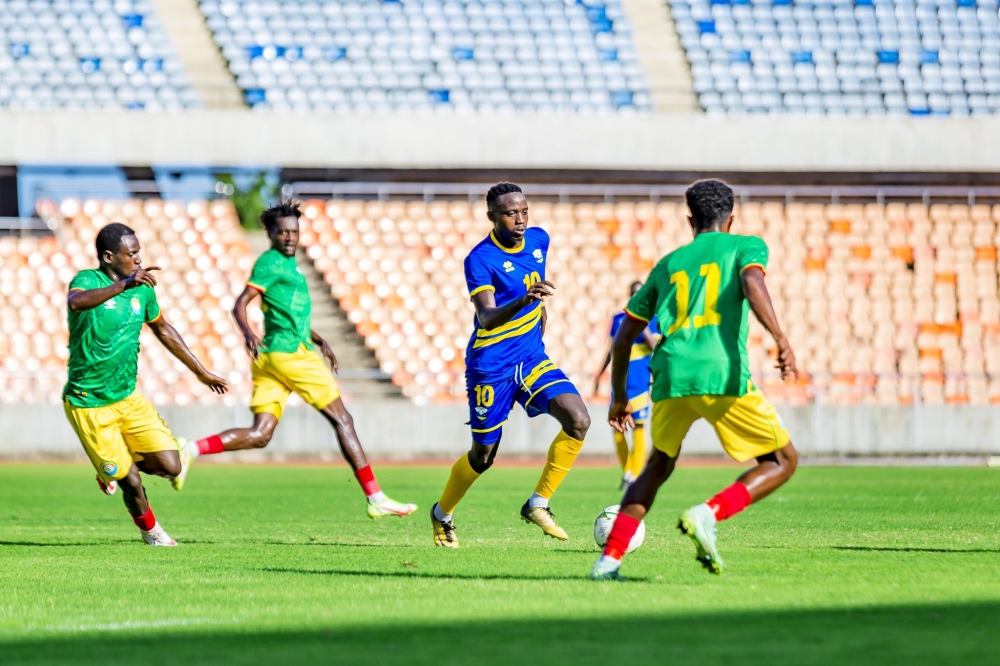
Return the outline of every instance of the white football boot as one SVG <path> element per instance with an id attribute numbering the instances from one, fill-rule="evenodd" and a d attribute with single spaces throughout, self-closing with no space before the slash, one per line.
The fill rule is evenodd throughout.
<path id="1" fill-rule="evenodd" d="M 157 522 L 150 531 L 139 530 L 145 543 L 151 546 L 165 546 L 170 547 L 177 546 L 177 542 L 173 540 Z"/>

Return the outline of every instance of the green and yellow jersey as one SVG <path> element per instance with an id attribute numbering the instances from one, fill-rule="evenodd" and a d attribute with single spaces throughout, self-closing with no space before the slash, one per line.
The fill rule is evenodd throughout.
<path id="1" fill-rule="evenodd" d="M 62 396 L 73 406 L 87 408 L 107 406 L 125 399 L 135 392 L 140 331 L 144 323 L 157 320 L 161 314 L 154 290 L 145 284 L 123 292 L 88 311 L 68 312 L 69 344 L 68 379 Z M 109 287 L 114 283 L 102 270 L 90 269 L 78 273 L 69 284 L 69 292 Z"/>
<path id="2" fill-rule="evenodd" d="M 667 255 L 654 268 L 645 284 L 630 300 L 626 312 L 634 318 L 647 322 L 656 316 L 663 338 L 654 351 L 650 363 L 653 380 L 652 399 L 656 401 L 677 397 L 700 395 L 743 396 L 751 386 L 746 342 L 747 338 L 749 305 L 742 291 L 740 273 L 753 265 L 765 269 L 769 255 L 766 244 L 758 237 L 713 232 L 700 234 L 690 243 Z"/>
<path id="3" fill-rule="evenodd" d="M 262 352 L 294 353 L 303 345 L 309 350 L 313 349 L 311 334 L 311 301 L 305 277 L 299 272 L 295 256 L 289 257 L 272 248 L 260 256 L 254 265 L 247 285 L 260 292 L 264 317 L 264 331 Z"/>

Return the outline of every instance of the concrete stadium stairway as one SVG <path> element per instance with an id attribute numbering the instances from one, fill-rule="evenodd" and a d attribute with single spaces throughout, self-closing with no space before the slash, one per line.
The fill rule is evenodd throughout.
<path id="1" fill-rule="evenodd" d="M 673 22 L 666 0 L 623 0 L 623 7 L 632 26 L 632 35 L 637 57 L 645 73 L 653 106 L 656 111 L 662 113 L 688 113 L 700 111 L 693 89 L 693 82 L 689 66 Z"/>
<path id="2" fill-rule="evenodd" d="M 218 48 L 199 8 L 197 0 L 151 0 L 160 21 L 186 70 L 192 85 L 207 109 L 246 109 L 242 94 L 229 70 L 226 62 Z"/>
<path id="3" fill-rule="evenodd" d="M 364 340 L 331 295 L 330 288 L 301 248 L 297 258 L 300 272 L 307 278 L 312 304 L 312 328 L 328 342 L 336 354 L 339 364 L 338 383 L 345 394 L 367 398 L 394 397 L 403 398 L 400 389 L 391 382 L 391 378 L 380 370 L 378 361 L 372 351 L 365 346 Z M 246 235 L 255 257 L 267 250 L 269 246 L 266 234 L 262 232 L 251 232 Z"/>

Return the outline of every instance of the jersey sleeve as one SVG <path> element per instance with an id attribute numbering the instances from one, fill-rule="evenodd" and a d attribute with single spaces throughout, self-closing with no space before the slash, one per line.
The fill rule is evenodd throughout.
<path id="1" fill-rule="evenodd" d="M 655 317 L 658 294 L 655 276 L 655 268 L 645 283 L 633 297 L 629 301 L 625 309 L 625 313 L 634 319 L 639 320 L 648 324 Z"/>
<path id="2" fill-rule="evenodd" d="M 161 315 L 161 310 L 156 295 L 155 290 L 149 287 L 144 287 L 145 295 L 145 304 L 144 319 L 147 323 L 157 321 Z"/>
<path id="3" fill-rule="evenodd" d="M 250 277 L 247 281 L 247 285 L 262 293 L 266 293 L 268 289 L 275 284 L 277 277 L 277 273 L 273 268 L 272 264 L 266 257 L 266 255 L 262 255 L 254 264 Z"/>
<path id="4" fill-rule="evenodd" d="M 72 279 L 68 287 L 68 292 L 88 290 L 99 287 L 99 285 L 96 274 L 95 276 L 93 271 L 87 270 L 79 273 Z"/>
<path id="5" fill-rule="evenodd" d="M 761 238 L 754 236 L 749 236 L 743 244 L 739 251 L 737 258 L 737 267 L 740 274 L 745 270 L 751 267 L 757 267 L 766 272 L 769 253 L 766 243 Z"/>
<path id="6" fill-rule="evenodd" d="M 550 238 L 548 234 L 545 230 L 540 227 L 535 227 L 538 237 L 538 241 L 539 246 L 547 255 L 550 243 Z"/>
<path id="7" fill-rule="evenodd" d="M 464 260 L 464 267 L 466 282 L 470 297 L 487 290 L 496 292 L 496 290 L 492 283 L 492 280 L 488 269 L 484 262 L 475 254 L 471 254 Z"/>

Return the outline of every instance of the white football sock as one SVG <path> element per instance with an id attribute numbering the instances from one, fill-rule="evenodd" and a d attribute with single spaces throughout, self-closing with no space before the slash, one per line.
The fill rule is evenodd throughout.
<path id="1" fill-rule="evenodd" d="M 367 496 L 367 499 L 370 504 L 378 504 L 386 500 L 387 498 L 384 492 L 381 490 L 371 495 Z"/>
<path id="2" fill-rule="evenodd" d="M 441 522 L 452 522 L 452 514 L 445 514 L 437 503 L 433 508 L 434 518 Z"/>
<path id="3" fill-rule="evenodd" d="M 530 508 L 544 508 L 548 507 L 549 499 L 540 495 L 537 493 L 533 493 L 529 499 L 528 504 Z"/>

